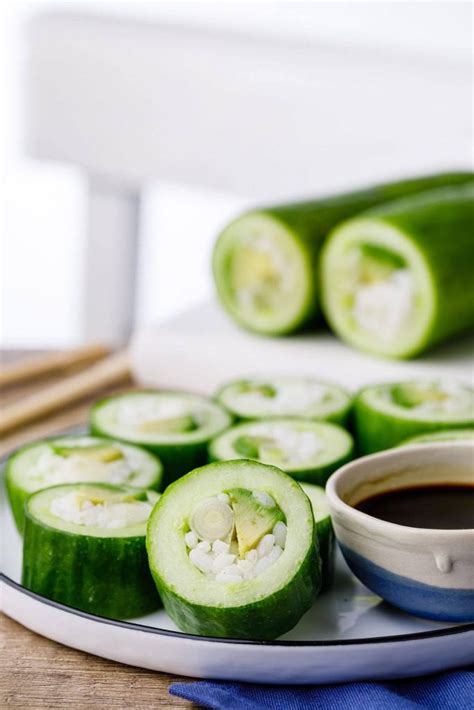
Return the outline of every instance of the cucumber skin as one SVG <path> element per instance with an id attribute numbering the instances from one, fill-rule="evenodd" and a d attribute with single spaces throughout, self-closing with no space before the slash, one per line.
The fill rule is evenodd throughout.
<path id="1" fill-rule="evenodd" d="M 330 516 L 316 523 L 316 529 L 319 545 L 319 549 L 321 560 L 321 571 L 322 577 L 321 592 L 327 591 L 332 585 L 334 580 L 335 564 L 335 536 Z"/>
<path id="2" fill-rule="evenodd" d="M 418 434 L 446 429 L 465 428 L 473 426 L 474 422 L 462 421 L 437 422 L 419 421 L 407 419 L 388 413 L 375 410 L 369 406 L 358 396 L 355 401 L 354 408 L 354 419 L 356 434 L 360 454 L 368 454 L 393 447 Z"/>
<path id="3" fill-rule="evenodd" d="M 24 511 L 26 502 L 29 496 L 24 490 L 15 485 L 9 472 L 9 468 L 10 460 L 6 463 L 5 472 L 5 484 L 8 498 L 15 523 L 19 533 L 22 535 L 24 530 L 25 522 L 25 515 Z"/>
<path id="4" fill-rule="evenodd" d="M 92 614 L 116 619 L 140 616 L 156 610 L 161 606 L 148 566 L 145 538 L 141 536 L 125 538 L 104 538 L 81 535 L 56 530 L 37 521 L 26 511 L 25 522 L 22 585 L 40 595 L 57 602 Z"/>
<path id="5" fill-rule="evenodd" d="M 418 354 L 430 346 L 445 340 L 451 336 L 474 328 L 474 254 L 472 233 L 474 222 L 474 183 L 460 187 L 441 189 L 388 204 L 368 212 L 367 217 L 373 216 L 403 232 L 418 249 L 423 256 L 430 273 L 436 300 L 435 317 L 425 337 L 419 342 L 415 352 L 405 355 L 409 357 Z"/>
<path id="6" fill-rule="evenodd" d="M 33 443 L 23 446 L 16 450 L 8 459 L 5 466 L 5 481 L 8 498 L 17 529 L 22 536 L 25 525 L 25 504 L 29 497 L 30 493 L 26 493 L 23 489 L 17 486 L 14 482 L 14 477 L 12 474 L 12 468 L 16 457 L 22 454 L 25 450 L 38 444 L 38 441 Z M 163 476 L 160 474 L 159 479 L 155 485 L 149 485 L 146 489 L 160 492 L 163 484 Z M 67 435 L 63 437 L 59 436 L 41 440 L 46 443 L 49 441 L 57 441 L 63 438 L 71 438 Z M 101 435 L 104 438 L 111 440 L 109 436 Z"/>
<path id="7" fill-rule="evenodd" d="M 474 173 L 466 172 L 453 172 L 418 177 L 384 184 L 357 191 L 342 194 L 326 198 L 283 205 L 266 207 L 255 210 L 250 213 L 263 214 L 275 220 L 287 229 L 311 265 L 313 276 L 312 282 L 307 284 L 308 296 L 305 309 L 300 313 L 299 318 L 286 326 L 266 335 L 285 335 L 300 329 L 305 323 L 317 319 L 319 311 L 319 252 L 329 232 L 341 222 L 375 206 L 403 197 L 444 186 L 460 185 L 474 181 Z M 214 280 L 221 303 L 226 309 L 225 298 L 220 294 L 219 285 L 221 275 L 217 273 L 215 257 L 213 259 Z M 235 313 L 230 313 L 243 328 L 250 329 L 249 325 L 238 318 Z"/>
<path id="8" fill-rule="evenodd" d="M 159 593 L 166 611 L 180 629 L 188 633 L 206 636 L 225 638 L 263 640 L 272 640 L 292 629 L 298 622 L 304 613 L 310 609 L 321 584 L 321 561 L 318 552 L 318 540 L 315 532 L 314 546 L 310 547 L 298 571 L 287 585 L 261 600 L 243 606 L 226 608 L 193 604 L 168 587 L 154 568 L 150 556 L 150 567 Z"/>

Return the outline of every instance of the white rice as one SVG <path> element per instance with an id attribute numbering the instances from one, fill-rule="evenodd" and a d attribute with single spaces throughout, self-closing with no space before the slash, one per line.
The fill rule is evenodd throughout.
<path id="1" fill-rule="evenodd" d="M 429 399 L 411 408 L 414 413 L 427 414 L 453 413 L 464 414 L 474 416 L 474 392 L 470 389 L 454 381 L 444 380 L 420 383 L 421 388 L 434 391 L 442 395 L 443 399 Z M 390 388 L 388 388 L 387 393 L 390 402 L 392 400 Z M 416 383 L 412 386 L 416 388 Z"/>
<path id="2" fill-rule="evenodd" d="M 268 444 L 263 442 L 259 448 L 259 460 L 269 464 L 295 466 L 301 465 L 311 460 L 324 449 L 324 444 L 313 431 L 303 430 L 288 424 L 270 423 L 255 424 L 251 435 L 269 439 Z M 278 452 L 273 451 L 277 448 Z"/>
<path id="3" fill-rule="evenodd" d="M 219 583 L 239 583 L 256 577 L 261 574 L 279 559 L 285 547 L 286 542 L 287 526 L 282 522 L 276 522 L 272 532 L 262 537 L 255 548 L 248 551 L 243 559 L 239 559 L 236 554 L 230 553 L 231 545 L 223 540 L 216 540 L 211 544 L 207 541 L 198 541 L 197 535 L 192 530 L 183 537 L 188 550 L 188 556 L 193 565 L 211 579 Z M 253 495 L 258 499 L 256 494 L 268 495 L 260 491 L 254 491 Z M 270 500 L 274 503 L 273 499 L 269 496 Z"/>
<path id="4" fill-rule="evenodd" d="M 291 262 L 289 263 L 283 251 L 276 246 L 274 241 L 266 236 L 260 236 L 256 238 L 252 236 L 252 241 L 244 246 L 251 251 L 262 254 L 268 257 L 270 262 L 270 279 L 260 278 L 235 290 L 236 300 L 241 308 L 247 310 L 253 310 L 259 306 L 259 301 L 263 298 L 268 304 L 272 302 L 277 305 L 286 294 L 290 294 L 294 288 L 295 278 L 295 270 Z"/>
<path id="5" fill-rule="evenodd" d="M 412 312 L 414 303 L 414 290 L 413 277 L 408 269 L 397 269 L 385 280 L 358 287 L 355 292 L 354 297 L 353 316 L 359 328 L 385 341 L 391 341 L 400 335 Z"/>
<path id="6" fill-rule="evenodd" d="M 50 505 L 51 514 L 66 522 L 87 527 L 96 527 L 106 529 L 115 529 L 135 526 L 146 522 L 152 509 L 152 505 L 143 501 L 120 502 L 108 501 L 96 502 L 73 491 L 53 499 Z"/>
<path id="7" fill-rule="evenodd" d="M 233 397 L 236 409 L 249 415 L 261 413 L 263 407 L 267 416 L 285 416 L 300 415 L 303 411 L 311 409 L 311 407 L 319 405 L 328 394 L 328 389 L 322 384 L 308 380 L 301 381 L 280 381 L 275 386 L 275 395 L 271 397 L 266 396 L 258 391 L 258 381 L 254 381 L 256 389 L 246 392 L 234 392 Z"/>
<path id="8" fill-rule="evenodd" d="M 38 485 L 42 487 L 65 483 L 85 482 L 83 483 L 106 482 L 118 485 L 127 484 L 131 474 L 141 469 L 143 465 L 143 458 L 140 453 L 130 449 L 120 449 L 123 454 L 123 458 L 108 462 L 95 461 L 90 458 L 83 458 L 79 453 L 64 457 L 45 447 L 44 452 L 38 457 L 31 475 L 32 481 L 37 481 Z"/>

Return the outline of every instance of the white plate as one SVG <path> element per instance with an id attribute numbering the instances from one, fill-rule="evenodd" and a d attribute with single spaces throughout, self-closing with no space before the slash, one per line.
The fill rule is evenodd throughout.
<path id="1" fill-rule="evenodd" d="M 416 618 L 387 605 L 355 579 L 339 555 L 337 561 L 336 579 L 333 589 L 316 600 L 313 607 L 293 630 L 275 642 L 237 641 L 198 637 L 180 632 L 163 610 L 131 621 L 119 621 L 96 617 L 56 603 L 32 593 L 21 586 L 21 539 L 15 527 L 5 495 L 1 496 L 0 507 L 2 554 L 1 603 L 4 613 L 35 632 L 71 647 L 113 660 L 149 669 L 196 677 L 267 683 L 321 683 L 362 679 L 393 678 L 420 675 L 471 663 L 474 657 L 474 624 L 455 625 Z"/>

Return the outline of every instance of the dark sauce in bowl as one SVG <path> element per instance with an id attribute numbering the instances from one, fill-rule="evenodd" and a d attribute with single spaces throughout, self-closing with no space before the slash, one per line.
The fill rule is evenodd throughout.
<path id="1" fill-rule="evenodd" d="M 383 492 L 360 501 L 354 507 L 358 510 L 381 520 L 410 527 L 448 530 L 474 529 L 474 485 L 454 484 L 434 484 L 417 487 L 411 487 Z"/>

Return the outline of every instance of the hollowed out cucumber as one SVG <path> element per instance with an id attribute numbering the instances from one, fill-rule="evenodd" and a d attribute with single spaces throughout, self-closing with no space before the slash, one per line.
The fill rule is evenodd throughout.
<path id="1" fill-rule="evenodd" d="M 272 418 L 272 419 L 253 421 L 236 425 L 212 440 L 209 446 L 209 455 L 211 460 L 222 461 L 240 458 L 252 459 L 278 467 L 296 480 L 324 486 L 330 474 L 353 457 L 354 443 L 350 434 L 341 427 L 332 423 L 293 418 Z"/>
<path id="2" fill-rule="evenodd" d="M 471 387 L 459 383 L 443 381 L 415 381 L 417 382 L 391 383 L 370 386 L 361 390 L 355 399 L 354 412 L 356 437 L 361 453 L 369 453 L 392 447 L 409 438 L 418 434 L 438 431 L 446 429 L 463 429 L 474 426 L 474 392 Z"/>
<path id="3" fill-rule="evenodd" d="M 321 592 L 325 591 L 332 585 L 334 578 L 335 554 L 335 537 L 326 496 L 324 489 L 322 487 L 305 483 L 299 484 L 310 500 L 314 515 L 318 540 L 322 566 L 322 581 Z"/>
<path id="4" fill-rule="evenodd" d="M 382 356 L 396 358 L 411 358 L 433 345 L 474 327 L 474 255 L 473 242 L 474 206 L 474 183 L 463 186 L 439 189 L 385 204 L 345 222 L 329 236 L 321 255 L 321 282 L 323 311 L 332 329 L 351 345 Z"/>
<path id="5" fill-rule="evenodd" d="M 26 504 L 22 583 L 28 589 L 47 598 L 92 614 L 113 618 L 132 618 L 152 612 L 161 605 L 148 566 L 145 541 L 146 519 L 159 494 L 151 492 L 134 492 L 128 488 L 101 484 L 72 484 L 51 487 L 37 492 L 30 496 Z M 83 507 L 90 504 L 89 515 L 94 516 L 95 525 L 64 518 L 86 514 Z M 107 515 L 106 522 L 99 515 Z"/>
<path id="6" fill-rule="evenodd" d="M 181 630 L 200 635 L 247 639 L 273 639 L 291 629 L 309 608 L 320 586 L 320 563 L 313 515 L 309 500 L 296 482 L 276 468 L 249 461 L 234 461 L 212 464 L 193 471 L 172 484 L 163 495 L 154 510 L 148 523 L 147 544 L 150 566 L 166 610 Z M 229 542 L 236 557 L 245 535 L 247 542 L 257 540 L 256 529 L 261 534 L 271 529 L 277 520 L 284 520 L 287 527 L 286 540 L 283 551 L 277 560 L 253 578 L 237 581 L 231 576 L 229 582 L 217 581 L 192 563 L 185 539 L 199 505 L 211 501 L 210 507 L 215 506 L 215 515 L 208 518 L 212 523 L 218 519 L 218 507 L 227 503 L 214 503 L 223 494 L 234 512 L 237 541 Z"/>
<path id="7" fill-rule="evenodd" d="M 352 402 L 351 396 L 343 389 L 330 383 L 306 377 L 271 377 L 267 379 L 255 378 L 230 382 L 221 387 L 217 393 L 217 399 L 235 418 L 244 420 L 257 419 L 266 419 L 272 417 L 300 417 L 330 421 L 341 424 L 347 421 Z"/>
<path id="8" fill-rule="evenodd" d="M 269 335 L 279 335 L 293 332 L 317 316 L 319 308 L 318 260 L 321 247 L 328 233 L 340 222 L 384 202 L 438 187 L 461 184 L 472 181 L 472 173 L 446 173 L 389 183 L 358 191 L 305 202 L 268 207 L 247 212 L 230 223 L 219 236 L 213 252 L 213 272 L 218 294 L 223 305 L 231 316 L 244 327 Z"/>
<path id="9" fill-rule="evenodd" d="M 57 484 L 76 483 L 110 483 L 131 486 L 141 489 L 160 490 L 163 474 L 161 462 L 154 455 L 139 448 L 108 439 L 86 436 L 66 436 L 34 442 L 19 449 L 8 460 L 5 471 L 7 492 L 18 530 L 23 531 L 25 501 L 32 492 Z"/>
<path id="10" fill-rule="evenodd" d="M 231 422 L 231 417 L 220 405 L 204 397 L 183 392 L 161 391 L 137 391 L 114 396 L 101 400 L 93 406 L 90 416 L 90 425 L 92 432 L 99 435 L 108 436 L 141 446 L 158 455 L 165 467 L 165 485 L 194 468 L 207 462 L 207 445 L 210 439 L 228 427 Z"/>

